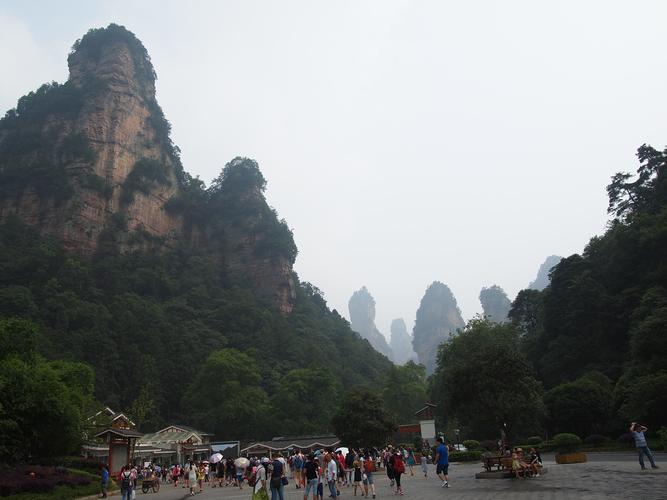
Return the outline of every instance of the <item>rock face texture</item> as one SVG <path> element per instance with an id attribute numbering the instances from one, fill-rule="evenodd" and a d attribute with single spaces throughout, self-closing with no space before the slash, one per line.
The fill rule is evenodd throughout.
<path id="1" fill-rule="evenodd" d="M 449 335 L 464 327 L 464 322 L 454 296 L 448 286 L 440 282 L 436 281 L 430 285 L 421 301 L 419 309 L 417 310 L 412 342 L 414 350 L 417 354 L 420 363 L 425 366 L 427 375 L 433 374 L 435 368 L 438 348 L 441 343 L 448 339 Z"/>
<path id="2" fill-rule="evenodd" d="M 392 320 L 390 331 L 391 330 L 390 346 L 393 353 L 393 361 L 397 364 L 402 365 L 411 360 L 417 361 L 416 353 L 413 351 L 411 335 L 408 333 L 405 321 L 401 318 Z"/>
<path id="3" fill-rule="evenodd" d="M 484 312 L 484 316 L 493 322 L 502 323 L 507 321 L 509 312 L 511 308 L 511 302 L 502 288 L 496 285 L 486 288 L 482 288 L 479 297 Z"/>
<path id="4" fill-rule="evenodd" d="M 208 250 L 218 253 L 234 280 L 249 284 L 257 293 L 271 299 L 281 311 L 288 313 L 292 310 L 295 294 L 292 267 L 296 251 L 284 253 L 260 250 L 270 239 L 261 229 L 276 229 L 277 216 L 267 205 L 261 190 L 253 193 L 254 212 L 246 210 L 243 219 L 230 217 L 220 222 L 220 215 L 203 201 L 194 209 L 200 216 L 195 228 L 187 219 L 188 211 L 170 210 L 169 202 L 191 198 L 194 191 L 204 192 L 182 168 L 178 149 L 169 138 L 170 126 L 156 100 L 155 91 L 156 76 L 147 51 L 138 39 L 123 27 L 111 24 L 108 28 L 91 30 L 75 44 L 68 58 L 69 78 L 65 84 L 48 84 L 20 99 L 16 108 L 7 112 L 0 122 L 0 221 L 15 215 L 43 233 L 60 238 L 69 251 L 91 256 L 100 249 L 103 241 L 113 240 L 122 252 L 132 248 L 170 246 L 178 240 L 185 244 L 208 245 Z M 224 234 L 224 244 L 212 237 L 212 223 L 217 225 L 217 236 Z"/>
<path id="5" fill-rule="evenodd" d="M 374 323 L 376 311 L 375 310 L 375 301 L 365 286 L 353 293 L 349 301 L 348 305 L 350 316 L 351 329 L 360 334 L 362 338 L 366 338 L 376 350 L 391 359 L 393 358 L 391 349 L 387 343 L 385 337 L 379 331 Z"/>
<path id="6" fill-rule="evenodd" d="M 550 279 L 549 274 L 552 268 L 556 266 L 563 258 L 559 256 L 554 255 L 547 257 L 540 267 L 537 274 L 535 280 L 530 283 L 528 287 L 529 289 L 536 290 L 540 291 L 547 287 L 550 283 Z"/>
<path id="7" fill-rule="evenodd" d="M 19 103 L 16 119 L 6 121 L 0 132 L 0 164 L 5 171 L 19 164 L 28 171 L 32 170 L 35 177 L 16 184 L 13 193 L 5 192 L 0 204 L 0 217 L 14 212 L 23 220 L 39 227 L 42 232 L 60 236 L 68 249 L 87 255 L 95 251 L 100 235 L 109 225 L 114 213 L 124 213 L 129 231 L 141 229 L 154 236 L 171 238 L 181 229 L 180 217 L 169 215 L 164 209 L 165 201 L 179 192 L 176 158 L 164 143 L 164 139 L 156 127 L 163 119 L 155 98 L 155 76 L 149 59 L 139 40 L 114 36 L 102 44 L 96 39 L 81 41 L 68 59 L 70 77 L 65 84 L 40 89 L 32 102 Z M 160 182 L 146 181 L 143 189 L 135 191 L 130 199 L 126 182 L 138 162 L 151 160 L 161 172 Z M 52 192 L 40 181 L 62 183 L 61 190 Z M 30 149 L 31 138 L 36 146 Z M 12 149 L 11 142 L 20 146 Z"/>

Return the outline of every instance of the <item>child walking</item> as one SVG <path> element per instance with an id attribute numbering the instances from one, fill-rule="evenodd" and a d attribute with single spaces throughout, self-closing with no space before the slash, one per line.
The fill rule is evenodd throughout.
<path id="1" fill-rule="evenodd" d="M 420 461 L 421 467 L 421 469 L 425 478 L 427 478 L 428 468 L 428 456 L 424 453 L 422 453 Z"/>

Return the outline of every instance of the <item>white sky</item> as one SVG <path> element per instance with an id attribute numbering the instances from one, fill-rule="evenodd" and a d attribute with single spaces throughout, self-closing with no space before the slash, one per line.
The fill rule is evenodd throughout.
<path id="1" fill-rule="evenodd" d="M 667 2 L 566 1 L 267 1 L 0 1 L 0 110 L 12 108 L 19 97 L 49 80 L 63 81 L 67 78 L 66 56 L 72 43 L 90 28 L 117 22 L 134 32 L 148 49 L 158 74 L 158 99 L 173 127 L 173 140 L 181 147 L 185 169 L 208 182 L 237 154 L 257 159 L 268 182 L 267 199 L 292 226 L 300 253 L 295 267 L 301 278 L 322 289 L 330 306 L 347 316 L 347 301 L 353 292 L 365 284 L 376 300 L 378 328 L 388 336 L 391 319 L 403 316 L 410 330 L 422 295 L 434 279 L 449 284 L 466 319 L 482 310 L 477 297 L 482 286 L 501 285 L 511 298 L 532 280 L 546 255 L 579 253 L 592 235 L 602 233 L 607 219 L 605 186 L 614 172 L 636 170 L 635 149 L 645 141 L 661 149 L 665 145 L 667 108 Z"/>

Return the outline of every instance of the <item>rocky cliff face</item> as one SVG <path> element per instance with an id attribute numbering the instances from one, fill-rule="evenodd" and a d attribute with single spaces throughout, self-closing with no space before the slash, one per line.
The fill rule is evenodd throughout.
<path id="1" fill-rule="evenodd" d="M 530 283 L 528 287 L 529 289 L 541 291 L 549 285 L 550 281 L 549 275 L 552 268 L 556 266 L 563 258 L 559 256 L 554 255 L 547 257 L 540 267 L 537 274 L 535 280 Z"/>
<path id="2" fill-rule="evenodd" d="M 393 359 L 396 364 L 402 365 L 406 363 L 410 360 L 417 360 L 416 354 L 413 350 L 411 337 L 407 330 L 405 322 L 401 317 L 392 321 L 390 329 L 391 333 L 390 346 L 393 353 Z"/>
<path id="3" fill-rule="evenodd" d="M 19 102 L 16 112 L 5 118 L 0 129 L 0 167 L 5 175 L 21 165 L 24 178 L 7 180 L 15 189 L 11 192 L 4 191 L 0 204 L 0 217 L 13 213 L 46 233 L 59 236 L 69 249 L 86 255 L 95 252 L 101 232 L 107 229 L 114 214 L 125 215 L 128 230 L 142 230 L 153 236 L 172 238 L 180 229 L 181 221 L 164 210 L 165 201 L 178 193 L 177 159 L 165 143 L 164 133 L 156 128 L 164 121 L 155 99 L 155 78 L 150 61 L 142 45 L 128 32 L 110 28 L 112 33 L 97 32 L 79 42 L 68 59 L 70 76 L 66 84 L 46 86 Z M 160 170 L 160 180 L 144 179 L 136 172 L 134 178 L 145 184 L 130 194 L 128 183 L 136 166 L 148 161 L 154 162 L 154 168 Z M 41 184 L 54 181 L 58 185 L 49 187 Z"/>
<path id="4" fill-rule="evenodd" d="M 379 352 L 392 359 L 392 352 L 384 336 L 379 331 L 374 323 L 376 311 L 375 310 L 375 302 L 373 298 L 366 288 L 362 287 L 359 291 L 354 292 L 348 303 L 350 318 L 351 328 L 369 341 L 372 346 Z"/>
<path id="5" fill-rule="evenodd" d="M 511 308 L 511 302 L 502 288 L 496 285 L 486 288 L 482 288 L 479 297 L 484 312 L 484 316 L 493 322 L 502 323 L 507 321 L 509 312 Z"/>
<path id="6" fill-rule="evenodd" d="M 432 283 L 426 291 L 416 315 L 416 320 L 413 332 L 413 347 L 418 356 L 419 362 L 425 366 L 427 375 L 433 374 L 435 367 L 438 347 L 444 341 L 448 339 L 451 333 L 455 333 L 457 329 L 464 327 L 464 322 L 454 296 L 448 286 L 437 281 Z"/>
<path id="7" fill-rule="evenodd" d="M 209 222 L 219 217 L 202 200 L 196 211 L 204 215 L 195 228 L 183 229 L 188 215 L 182 211 L 169 209 L 169 202 L 186 198 L 194 191 L 191 179 L 183 170 L 178 153 L 169 136 L 170 128 L 155 97 L 155 73 L 146 49 L 132 33 L 117 25 L 92 31 L 76 42 L 68 58 L 69 78 L 65 84 L 48 84 L 22 98 L 15 109 L 9 111 L 0 122 L 0 221 L 14 214 L 43 233 L 61 238 L 66 248 L 79 254 L 93 255 L 110 233 L 121 251 L 132 247 L 169 245 L 176 240 L 206 242 Z M 258 251 L 270 238 L 257 229 L 259 219 L 276 217 L 275 212 L 267 213 L 268 207 L 260 190 L 256 200 L 261 206 L 251 219 L 252 227 L 243 229 L 237 219 L 222 221 L 227 227 L 225 245 L 212 245 L 237 281 L 248 283 L 258 294 L 268 297 L 284 312 L 291 312 L 295 293 L 292 275 L 293 255 Z M 206 200 L 203 190 L 195 184 L 201 199 Z"/>

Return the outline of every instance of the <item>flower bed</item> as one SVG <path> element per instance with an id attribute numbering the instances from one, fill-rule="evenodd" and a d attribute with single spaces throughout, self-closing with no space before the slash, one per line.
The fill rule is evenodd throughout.
<path id="1" fill-rule="evenodd" d="M 91 485 L 94 476 L 83 473 L 72 473 L 66 469 L 58 467 L 28 465 L 4 469 L 0 473 L 0 496 L 4 497 L 21 494 L 43 494 L 51 492 L 58 487 L 77 489 Z M 20 498 L 29 498 L 29 496 L 20 495 Z"/>

